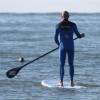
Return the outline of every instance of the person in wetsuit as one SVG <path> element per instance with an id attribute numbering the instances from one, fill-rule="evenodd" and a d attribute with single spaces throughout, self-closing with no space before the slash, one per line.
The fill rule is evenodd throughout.
<path id="1" fill-rule="evenodd" d="M 71 86 L 74 86 L 74 79 L 73 81 L 74 73 L 74 63 L 73 65 L 74 59 L 74 46 L 73 33 L 75 33 L 77 37 L 77 38 L 81 38 L 84 37 L 84 33 L 80 34 L 77 28 L 76 24 L 70 21 L 69 20 L 69 13 L 66 11 L 65 10 L 62 14 L 62 20 L 61 22 L 57 24 L 55 35 L 55 43 L 59 46 L 60 54 L 60 83 L 62 87 L 63 85 L 64 72 L 64 68 L 66 57 L 66 52 L 68 55 L 68 62 L 70 67 L 69 72 L 70 74 Z M 60 36 L 60 41 L 59 39 Z"/>

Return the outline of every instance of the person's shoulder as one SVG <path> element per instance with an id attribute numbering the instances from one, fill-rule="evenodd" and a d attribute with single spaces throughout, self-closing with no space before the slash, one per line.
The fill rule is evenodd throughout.
<path id="1" fill-rule="evenodd" d="M 60 27 L 62 23 L 62 21 L 56 24 L 56 28 L 60 28 Z"/>
<path id="2" fill-rule="evenodd" d="M 75 26 L 77 24 L 71 21 L 69 21 L 69 22 L 71 26 Z"/>

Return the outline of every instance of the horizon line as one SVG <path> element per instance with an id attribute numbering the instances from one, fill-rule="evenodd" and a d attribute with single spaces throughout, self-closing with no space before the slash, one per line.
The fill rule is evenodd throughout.
<path id="1" fill-rule="evenodd" d="M 2 13 L 9 13 L 22 14 L 20 13 L 25 14 L 30 13 L 39 14 L 39 13 L 41 14 L 44 13 L 42 14 L 49 13 L 47 14 L 52 13 L 62 13 L 59 11 L 55 11 L 43 12 L 37 12 L 39 11 L 35 12 L 29 11 L 24 12 L 20 12 L 16 11 L 18 12 L 12 11 L 0 11 L 0 15 Z M 75 11 L 71 12 L 69 10 L 69 13 L 76 13 L 83 14 L 81 13 L 86 14 L 84 13 L 89 14 L 98 13 L 99 15 L 100 12 L 96 11 L 98 12 L 73 12 Z"/>

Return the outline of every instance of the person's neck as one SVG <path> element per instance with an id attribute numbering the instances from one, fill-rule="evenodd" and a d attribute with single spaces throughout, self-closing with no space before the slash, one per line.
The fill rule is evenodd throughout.
<path id="1" fill-rule="evenodd" d="M 64 19 L 62 20 L 68 22 L 70 20 L 66 19 Z"/>

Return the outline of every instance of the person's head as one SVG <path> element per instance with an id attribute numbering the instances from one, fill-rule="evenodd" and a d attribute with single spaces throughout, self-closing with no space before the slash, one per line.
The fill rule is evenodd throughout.
<path id="1" fill-rule="evenodd" d="M 69 12 L 67 11 L 63 11 L 61 16 L 62 16 L 63 21 L 64 20 L 68 20 L 69 18 Z"/>

